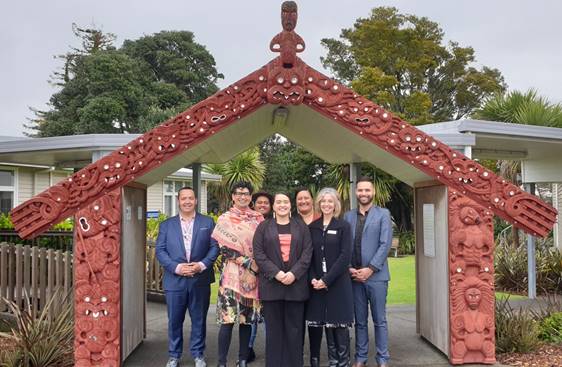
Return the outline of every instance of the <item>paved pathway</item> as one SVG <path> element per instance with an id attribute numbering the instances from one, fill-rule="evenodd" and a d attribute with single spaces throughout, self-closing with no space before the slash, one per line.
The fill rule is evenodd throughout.
<path id="1" fill-rule="evenodd" d="M 449 366 L 447 359 L 443 354 L 417 335 L 415 329 L 415 308 L 411 306 L 393 306 L 388 308 L 388 318 L 390 334 L 389 345 L 392 359 L 391 366 Z M 147 305 L 147 338 L 129 357 L 125 363 L 125 367 L 149 366 L 164 367 L 167 360 L 167 318 L 165 304 L 150 302 Z M 218 327 L 215 322 L 215 312 L 214 305 L 211 305 L 208 316 L 207 347 L 206 354 L 208 366 L 212 367 L 216 366 L 218 357 L 217 344 Z M 260 367 L 265 366 L 264 359 L 264 339 L 263 327 L 261 325 L 255 347 L 257 358 L 255 362 L 250 364 L 251 367 Z M 234 366 L 237 357 L 238 343 L 237 332 L 235 328 L 229 355 L 229 366 Z M 183 366 L 193 366 L 193 361 L 189 358 L 188 340 L 184 337 L 184 355 Z M 326 353 L 324 340 L 321 365 L 326 366 Z M 305 365 L 309 359 L 307 347 L 305 345 Z M 186 320 L 185 335 L 188 336 L 189 324 Z M 370 356 L 370 366 L 373 366 L 373 352 Z M 369 333 L 373 333 L 371 324 Z M 371 342 L 375 338 L 371 334 Z"/>

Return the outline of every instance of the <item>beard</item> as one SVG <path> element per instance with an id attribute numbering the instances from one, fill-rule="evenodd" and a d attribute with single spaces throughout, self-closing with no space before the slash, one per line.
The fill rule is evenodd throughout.
<path id="1" fill-rule="evenodd" d="M 366 205 L 372 202 L 373 198 L 373 196 L 359 196 L 358 199 L 359 203 L 363 205 Z"/>

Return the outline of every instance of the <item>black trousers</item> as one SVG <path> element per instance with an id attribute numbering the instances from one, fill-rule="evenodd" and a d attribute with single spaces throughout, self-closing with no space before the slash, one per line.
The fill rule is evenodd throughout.
<path id="1" fill-rule="evenodd" d="M 262 301 L 263 309 L 266 325 L 266 367 L 303 367 L 303 345 L 304 323 L 304 312 L 305 302 L 282 301 Z"/>

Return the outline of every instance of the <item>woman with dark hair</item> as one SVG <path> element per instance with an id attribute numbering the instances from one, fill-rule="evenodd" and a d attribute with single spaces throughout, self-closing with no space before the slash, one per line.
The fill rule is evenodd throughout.
<path id="1" fill-rule="evenodd" d="M 234 324 L 239 324 L 239 346 L 238 363 L 239 367 L 245 367 L 248 354 L 248 348 L 252 324 L 258 322 L 261 318 L 261 306 L 258 297 L 257 271 L 258 267 L 254 259 L 253 253 L 252 240 L 256 229 L 263 220 L 263 215 L 249 208 L 253 188 L 249 182 L 236 182 L 231 189 L 233 207 L 219 217 L 212 236 L 218 241 L 222 258 L 222 264 L 216 309 L 217 313 L 217 321 L 220 326 L 218 339 L 219 359 L 219 367 L 225 367 Z"/>
<path id="2" fill-rule="evenodd" d="M 266 192 L 261 191 L 252 195 L 252 203 L 251 208 L 263 215 L 266 219 L 271 217 L 272 215 L 273 198 L 272 195 Z M 255 360 L 256 356 L 254 349 L 254 344 L 257 336 L 258 324 L 257 322 L 252 324 L 251 336 L 250 337 L 249 348 L 247 360 L 247 363 L 253 362 Z"/>
<path id="3" fill-rule="evenodd" d="M 303 366 L 303 344 L 305 303 L 309 296 L 308 273 L 312 251 L 310 235 L 309 230 L 302 220 L 291 218 L 291 204 L 288 195 L 279 193 L 274 196 L 273 210 L 274 216 L 260 224 L 255 233 L 253 242 L 255 259 L 259 267 L 259 292 L 263 307 L 263 311 L 267 327 L 266 338 L 266 367 L 296 367 Z"/>
<path id="4" fill-rule="evenodd" d="M 263 215 L 266 219 L 272 216 L 273 196 L 267 192 L 261 191 L 252 195 L 252 209 L 258 212 Z"/>
<path id="5" fill-rule="evenodd" d="M 351 241 L 352 235 L 350 225 L 345 221 L 338 218 L 341 212 L 341 203 L 338 192 L 332 188 L 324 188 L 318 194 L 315 201 L 317 211 L 323 215 L 309 225 L 313 247 L 313 254 L 310 269 L 310 276 L 312 289 L 310 298 L 307 304 L 306 322 L 308 326 L 310 345 L 311 366 L 316 367 L 320 365 L 319 357 L 323 328 L 326 334 L 329 364 L 330 367 L 347 367 L 350 363 L 350 344 L 349 329 L 353 324 L 354 317 L 352 283 L 348 269 L 351 259 Z"/>
<path id="6" fill-rule="evenodd" d="M 313 202 L 313 198 L 311 192 L 307 189 L 303 188 L 297 190 L 295 195 L 296 211 L 303 221 L 308 225 L 313 221 L 319 218 L 319 214 L 315 213 Z"/>

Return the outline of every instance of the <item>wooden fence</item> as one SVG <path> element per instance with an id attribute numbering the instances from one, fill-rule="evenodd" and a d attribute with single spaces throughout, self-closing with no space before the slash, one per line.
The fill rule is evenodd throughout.
<path id="1" fill-rule="evenodd" d="M 56 295 L 57 299 L 53 301 L 53 313 L 58 312 L 66 295 L 71 291 L 73 285 L 72 256 L 71 252 L 29 246 L 0 243 L 0 308 L 0 312 L 9 312 L 8 308 L 1 298 L 5 298 L 16 303 L 21 309 L 30 305 L 34 312 L 42 310 L 52 297 Z M 70 302 L 71 297 L 65 299 Z"/>
<path id="2" fill-rule="evenodd" d="M 161 266 L 156 257 L 155 246 L 155 242 L 147 239 L 146 260 L 146 289 L 147 293 L 164 294 L 162 284 L 163 270 Z"/>
<path id="3" fill-rule="evenodd" d="M 22 239 L 15 230 L 0 229 L 0 243 L 4 242 L 12 244 L 19 244 L 31 246 L 35 246 L 56 249 L 54 250 L 73 251 L 73 231 L 48 231 L 43 233 L 39 236 L 32 239 Z"/>

